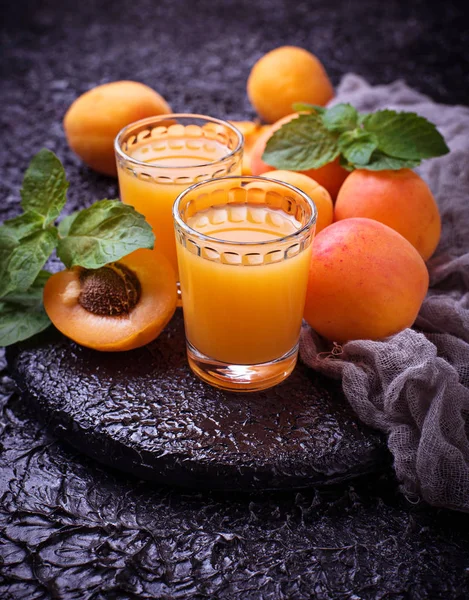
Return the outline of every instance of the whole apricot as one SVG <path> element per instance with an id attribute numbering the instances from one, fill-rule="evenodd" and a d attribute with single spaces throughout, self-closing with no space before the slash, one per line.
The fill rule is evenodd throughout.
<path id="1" fill-rule="evenodd" d="M 337 197 L 334 212 L 334 220 L 338 221 L 353 217 L 364 217 L 374 219 L 387 225 L 401 234 L 418 250 L 424 260 L 428 260 L 435 250 L 439 241 L 441 232 L 441 220 L 437 204 L 426 182 L 416 173 L 409 169 L 376 171 L 356 170 L 351 173 L 342 186 Z"/>
<path id="2" fill-rule="evenodd" d="M 293 103 L 302 102 L 320 105 L 325 105 L 334 95 L 333 87 L 322 64 L 316 56 L 302 48 L 291 46 L 283 46 L 270 51 L 259 59 L 252 68 L 247 83 L 247 92 L 251 103 L 261 118 L 268 123 L 273 123 L 291 113 Z"/>
<path id="3" fill-rule="evenodd" d="M 329 192 L 310 177 L 303 174 L 291 171 L 279 170 L 274 170 L 264 174 L 267 178 L 285 182 L 296 187 L 308 195 L 312 199 L 316 206 L 318 214 L 316 224 L 316 234 L 332 223 L 333 215 L 333 204 Z"/>
<path id="4" fill-rule="evenodd" d="M 309 176 L 326 189 L 330 194 L 333 201 L 336 197 L 338 192 L 349 172 L 340 166 L 339 159 L 333 161 L 317 169 L 312 169 L 300 172 L 305 175 Z M 260 135 L 254 145 L 251 151 L 251 170 L 253 175 L 262 175 L 276 168 L 269 165 L 262 160 L 262 156 L 264 152 L 267 141 L 273 134 L 277 130 L 284 124 L 297 117 L 298 113 L 293 113 L 273 124 L 270 129 Z"/>
<path id="5" fill-rule="evenodd" d="M 156 338 L 167 324 L 175 312 L 177 300 L 177 289 L 175 272 L 168 260 L 154 251 L 142 249 L 136 251 L 116 262 L 95 270 L 76 267 L 51 275 L 44 288 L 44 307 L 50 319 L 59 331 L 81 345 L 102 351 L 117 351 L 128 350 L 142 346 Z"/>
<path id="6" fill-rule="evenodd" d="M 252 121 L 231 121 L 229 122 L 243 133 L 244 141 L 242 167 L 242 175 L 252 175 L 251 166 L 251 152 L 259 136 L 261 135 L 271 127 L 267 125 L 261 125 L 260 123 Z"/>
<path id="7" fill-rule="evenodd" d="M 152 116 L 171 113 L 171 109 L 162 96 L 149 87 L 141 83 L 132 81 L 118 81 L 98 86 L 84 93 L 72 103 L 65 115 L 63 123 L 66 137 L 70 148 L 91 168 L 103 174 L 115 176 L 117 172 L 114 154 L 114 139 L 121 129 L 132 122 Z"/>
<path id="8" fill-rule="evenodd" d="M 311 327 L 327 339 L 341 343 L 349 340 L 360 339 L 377 340 L 394 334 L 412 325 L 415 320 L 428 288 L 429 278 L 425 263 L 415 248 L 401 235 L 389 227 L 375 220 L 364 218 L 351 218 L 334 223 L 325 229 L 314 239 L 304 315 Z"/>

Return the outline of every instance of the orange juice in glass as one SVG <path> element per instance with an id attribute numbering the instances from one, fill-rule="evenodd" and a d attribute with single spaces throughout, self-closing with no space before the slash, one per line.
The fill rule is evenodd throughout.
<path id="1" fill-rule="evenodd" d="M 243 146 L 243 135 L 228 122 L 201 115 L 181 114 L 171 114 L 147 118 L 131 124 L 122 129 L 114 141 L 121 200 L 143 214 L 152 227 L 155 234 L 155 249 L 166 255 L 177 272 L 177 263 L 172 215 L 172 206 L 177 196 L 192 184 L 213 178 L 241 173 Z"/>
<path id="2" fill-rule="evenodd" d="M 315 205 L 307 195 L 290 185 L 259 177 L 228 177 L 194 185 L 179 196 L 173 208 L 188 357 L 191 368 L 199 377 L 215 386 L 235 391 L 264 389 L 280 382 L 290 374 L 296 364 L 300 331 L 304 307 L 316 214 Z"/>

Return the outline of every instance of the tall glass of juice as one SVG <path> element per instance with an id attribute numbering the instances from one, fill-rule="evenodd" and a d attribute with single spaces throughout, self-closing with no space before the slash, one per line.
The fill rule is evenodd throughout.
<path id="1" fill-rule="evenodd" d="M 190 185 L 217 177 L 240 174 L 243 149 L 243 136 L 236 128 L 227 122 L 206 116 L 190 114 L 171 114 L 147 118 L 130 124 L 120 131 L 115 140 L 115 151 L 121 200 L 143 214 L 152 227 L 155 234 L 155 248 L 163 253 L 170 261 L 177 272 L 177 263 L 172 215 L 172 206 L 177 196 Z"/>
<path id="2" fill-rule="evenodd" d="M 215 386 L 234 391 L 260 390 L 281 382 L 290 374 L 296 363 L 317 212 L 313 201 L 300 190 L 287 184 L 260 177 L 227 177 L 194 185 L 181 194 L 174 204 L 173 212 L 183 305 L 188 359 L 192 370 L 202 379 Z"/>

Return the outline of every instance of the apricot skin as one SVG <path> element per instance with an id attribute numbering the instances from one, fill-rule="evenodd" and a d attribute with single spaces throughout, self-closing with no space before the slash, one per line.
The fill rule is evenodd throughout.
<path id="1" fill-rule="evenodd" d="M 333 204 L 329 192 L 315 181 L 311 178 L 303 174 L 291 171 L 279 170 L 274 170 L 263 174 L 267 178 L 285 182 L 296 187 L 308 195 L 312 199 L 316 206 L 318 214 L 316 224 L 316 234 L 332 223 L 333 213 Z"/>
<path id="2" fill-rule="evenodd" d="M 84 93 L 72 103 L 65 115 L 63 123 L 66 137 L 70 147 L 89 167 L 103 174 L 115 176 L 117 172 L 114 151 L 114 139 L 121 129 L 131 123 L 147 117 L 170 113 L 171 109 L 162 96 L 149 87 L 141 83 L 132 81 L 118 81 L 98 86 Z"/>
<path id="3" fill-rule="evenodd" d="M 339 163 L 339 158 L 334 161 L 323 166 L 318 169 L 312 169 L 300 172 L 312 178 L 329 192 L 334 201 L 344 181 L 350 173 L 342 168 Z M 251 170 L 253 175 L 262 175 L 276 168 L 269 165 L 262 160 L 262 156 L 267 142 L 274 132 L 284 124 L 297 117 L 298 113 L 293 113 L 273 124 L 270 129 L 260 135 L 253 147 L 251 153 Z"/>
<path id="4" fill-rule="evenodd" d="M 153 251 L 141 249 L 136 251 L 119 261 L 133 271 L 137 276 L 141 285 L 141 295 L 138 305 L 127 315 L 116 317 L 98 316 L 87 311 L 78 303 L 79 285 L 79 269 L 64 270 L 51 276 L 44 289 L 44 307 L 53 324 L 65 335 L 79 344 L 96 350 L 112 352 L 133 349 L 147 344 L 158 336 L 170 320 L 175 311 L 177 300 L 176 276 L 172 267 L 165 257 Z"/>
<path id="5" fill-rule="evenodd" d="M 314 239 L 304 316 L 312 328 L 327 339 L 340 343 L 356 339 L 378 340 L 394 334 L 412 325 L 428 290 L 429 276 L 423 259 L 413 246 L 396 231 L 377 221 L 365 218 L 351 218 L 332 224 Z"/>
<path id="6" fill-rule="evenodd" d="M 334 210 L 334 220 L 338 221 L 353 217 L 366 217 L 382 222 L 400 233 L 414 246 L 425 260 L 429 259 L 437 247 L 441 232 L 441 221 L 437 204 L 426 182 L 416 173 L 408 169 L 376 171 L 358 170 L 352 172 L 339 191 Z"/>
<path id="7" fill-rule="evenodd" d="M 291 46 L 282 46 L 267 53 L 258 60 L 253 67 L 248 78 L 247 87 L 247 92 L 251 103 L 261 118 L 268 123 L 272 123 L 291 113 L 293 102 L 303 102 L 321 105 L 325 105 L 334 95 L 333 87 L 325 70 L 318 58 L 303 48 Z"/>
<path id="8" fill-rule="evenodd" d="M 271 127 L 267 125 L 261 125 L 260 123 L 252 121 L 230 121 L 230 123 L 236 127 L 243 135 L 244 139 L 243 157 L 242 164 L 242 175 L 252 175 L 251 166 L 251 152 L 258 138 Z"/>

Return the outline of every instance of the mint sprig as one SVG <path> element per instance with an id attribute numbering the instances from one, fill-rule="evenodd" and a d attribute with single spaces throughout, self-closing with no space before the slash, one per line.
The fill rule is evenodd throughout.
<path id="1" fill-rule="evenodd" d="M 305 170 L 313 168 L 318 168 L 334 160 L 340 153 L 337 143 L 337 134 L 328 130 L 323 121 L 322 115 L 313 114 L 303 114 L 286 124 L 273 135 L 267 142 L 263 158 L 270 164 L 278 168 L 290 170 Z"/>
<path id="2" fill-rule="evenodd" d="M 50 325 L 50 321 L 44 309 L 42 301 L 44 285 L 51 274 L 45 271 L 41 271 L 31 286 L 24 292 L 17 291 L 11 292 L 3 297 L 0 301 L 0 344 L 6 346 L 24 340 L 44 330 Z"/>
<path id="3" fill-rule="evenodd" d="M 406 160 L 407 159 L 420 160 L 442 155 L 450 152 L 443 138 L 432 123 L 415 113 L 399 112 L 388 110 L 383 110 L 371 114 L 365 115 L 362 120 L 363 129 L 376 135 L 378 139 L 378 149 L 383 153 L 389 156 Z"/>
<path id="4" fill-rule="evenodd" d="M 358 124 L 359 116 L 355 108 L 349 104 L 339 104 L 325 110 L 322 114 L 322 119 L 325 126 L 329 131 L 341 133 L 349 131 L 356 130 Z"/>
<path id="5" fill-rule="evenodd" d="M 330 108 L 326 108 L 308 104 L 300 103 L 293 105 L 293 109 L 302 114 L 285 124 L 273 134 L 268 141 L 262 158 L 268 164 L 278 169 L 301 171 L 320 168 L 340 156 L 341 165 L 349 170 L 358 169 L 380 170 L 389 169 L 413 168 L 419 165 L 421 160 L 446 154 L 449 150 L 442 136 L 431 122 L 415 113 L 383 110 L 372 113 L 359 113 L 351 104 L 338 104 Z"/>
<path id="6" fill-rule="evenodd" d="M 69 184 L 66 179 L 65 172 L 59 159 L 53 152 L 43 149 L 34 156 L 25 173 L 21 193 L 21 205 L 24 211 L 41 217 L 44 227 L 53 224 L 61 212 L 66 202 L 66 195 Z"/>
<path id="7" fill-rule="evenodd" d="M 115 200 L 100 200 L 89 207 L 71 215 L 65 225 L 58 228 L 63 237 L 58 240 L 57 254 L 68 269 L 77 265 L 90 269 L 97 269 L 124 256 L 141 247 L 152 248 L 154 239 L 151 234 L 151 228 L 140 213 L 132 207 Z M 66 235 L 63 234 L 66 226 Z"/>
<path id="8" fill-rule="evenodd" d="M 25 174 L 21 191 L 23 213 L 0 226 L 0 346 L 6 346 L 25 339 L 45 329 L 50 323 L 42 304 L 43 288 L 50 274 L 42 269 L 54 250 L 67 268 L 78 266 L 93 269 L 115 261 L 140 248 L 153 248 L 154 238 L 151 227 L 135 209 L 116 200 L 102 200 L 63 219 L 57 228 L 54 223 L 65 206 L 68 186 L 64 169 L 59 159 L 49 150 L 44 149 L 34 156 Z"/>

